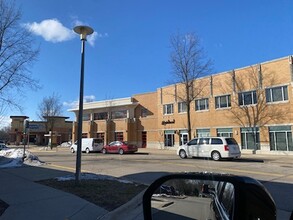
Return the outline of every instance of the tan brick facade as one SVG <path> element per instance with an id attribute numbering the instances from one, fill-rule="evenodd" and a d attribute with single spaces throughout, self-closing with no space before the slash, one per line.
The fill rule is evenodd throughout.
<path id="1" fill-rule="evenodd" d="M 136 94 L 129 98 L 109 100 L 84 104 L 83 137 L 102 137 L 105 143 L 119 139 L 137 144 L 139 147 L 162 148 L 175 148 L 189 139 L 198 136 L 207 136 L 228 135 L 234 137 L 245 151 L 273 153 L 284 153 L 289 154 L 293 152 L 292 135 L 293 111 L 291 102 L 293 89 L 292 84 L 292 69 L 291 56 L 279 59 L 205 77 L 195 80 L 195 87 L 200 91 L 196 98 L 191 104 L 191 138 L 187 134 L 187 114 L 180 98 L 184 96 L 184 88 L 182 84 L 175 84 L 160 88 L 153 92 L 142 94 Z M 76 139 L 75 132 L 77 127 L 75 122 L 73 130 L 73 138 Z M 78 109 L 72 109 L 72 111 L 78 115 Z"/>
<path id="2" fill-rule="evenodd" d="M 66 121 L 67 117 L 60 117 L 56 116 L 50 118 L 54 118 L 54 128 L 52 129 L 47 125 L 45 121 L 29 121 L 29 127 L 25 135 L 26 140 L 29 140 L 29 144 L 43 145 L 47 145 L 51 137 L 52 139 L 52 144 L 57 145 L 63 142 L 70 141 L 72 138 L 72 127 L 73 121 Z M 17 145 L 23 144 L 24 136 L 24 120 L 29 119 L 29 117 L 25 116 L 11 116 L 10 118 L 12 119 L 11 126 L 10 138 L 9 143 Z M 50 129 L 53 132 L 51 136 L 49 134 Z"/>

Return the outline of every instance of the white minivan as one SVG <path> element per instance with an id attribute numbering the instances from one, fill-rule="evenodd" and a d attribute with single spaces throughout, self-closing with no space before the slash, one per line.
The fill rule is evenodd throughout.
<path id="1" fill-rule="evenodd" d="M 190 141 L 184 145 L 180 146 L 177 151 L 177 155 L 179 155 L 182 159 L 188 157 L 200 157 L 211 158 L 216 161 L 221 159 L 224 158 L 230 159 L 239 158 L 241 157 L 241 152 L 238 144 L 234 138 L 228 137 L 202 137 L 198 138 L 195 138 Z"/>
<path id="2" fill-rule="evenodd" d="M 103 140 L 99 138 L 82 138 L 82 152 L 90 153 L 91 152 L 97 152 L 101 151 L 104 145 Z M 76 152 L 77 150 L 77 140 L 75 143 L 71 145 L 70 149 L 72 153 Z"/>

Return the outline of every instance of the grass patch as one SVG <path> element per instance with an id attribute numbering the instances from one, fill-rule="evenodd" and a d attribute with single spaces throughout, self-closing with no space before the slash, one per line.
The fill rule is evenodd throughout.
<path id="1" fill-rule="evenodd" d="M 59 181 L 56 179 L 50 179 L 46 180 L 38 181 L 38 183 L 70 193 L 75 195 L 90 202 L 99 206 L 109 211 L 111 211 L 126 203 L 134 197 L 141 192 L 147 187 L 146 185 L 131 183 L 125 183 L 113 180 L 104 180 L 88 179 L 80 180 L 80 184 L 78 185 L 75 184 L 75 180 Z"/>

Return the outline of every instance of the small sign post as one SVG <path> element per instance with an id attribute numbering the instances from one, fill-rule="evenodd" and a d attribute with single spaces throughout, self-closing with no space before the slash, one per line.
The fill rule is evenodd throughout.
<path id="1" fill-rule="evenodd" d="M 24 120 L 23 129 L 23 142 L 24 146 L 23 151 L 23 156 L 22 160 L 24 161 L 26 157 L 25 151 L 26 149 L 27 133 L 29 130 L 29 122 L 28 120 Z"/>

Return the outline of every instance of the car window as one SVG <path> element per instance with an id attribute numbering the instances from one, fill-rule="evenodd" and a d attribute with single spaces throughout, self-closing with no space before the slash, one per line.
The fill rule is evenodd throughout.
<path id="1" fill-rule="evenodd" d="M 200 145 L 209 144 L 209 139 L 211 138 L 201 138 L 200 137 L 199 142 Z"/>
<path id="2" fill-rule="evenodd" d="M 222 139 L 218 138 L 212 138 L 211 140 L 211 144 L 223 144 L 223 143 Z"/>
<path id="3" fill-rule="evenodd" d="M 229 146 L 229 144 L 232 145 L 237 145 L 238 144 L 236 140 L 233 138 L 226 138 L 226 141 Z"/>
<path id="4" fill-rule="evenodd" d="M 103 140 L 101 139 L 94 139 L 94 143 L 97 144 L 103 143 Z"/>
<path id="5" fill-rule="evenodd" d="M 226 213 L 230 216 L 232 216 L 234 205 L 234 188 L 233 184 L 225 182 L 221 182 L 223 183 L 218 184 L 217 189 L 217 194 L 219 201 L 224 209 L 225 209 Z"/>
<path id="6" fill-rule="evenodd" d="M 199 139 L 194 139 L 189 142 L 188 143 L 187 145 L 197 145 L 197 140 Z"/>

